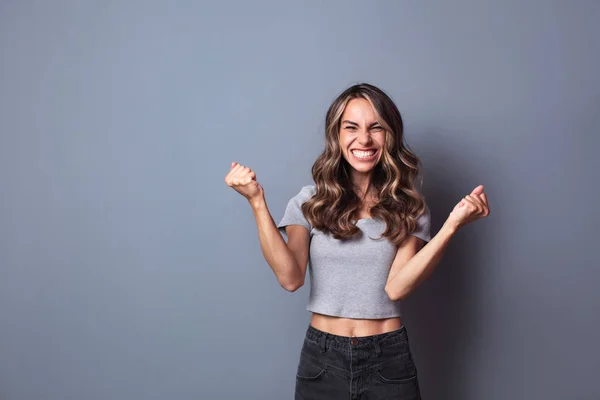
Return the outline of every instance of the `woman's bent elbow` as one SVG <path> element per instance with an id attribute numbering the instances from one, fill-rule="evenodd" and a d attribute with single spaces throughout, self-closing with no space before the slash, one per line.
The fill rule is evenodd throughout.
<path id="1" fill-rule="evenodd" d="M 280 283 L 280 284 L 286 291 L 290 292 L 294 292 L 298 289 L 303 286 L 304 282 L 295 281 L 297 282 L 295 282 L 291 281 L 293 282 Z"/>
<path id="2" fill-rule="evenodd" d="M 395 301 L 402 300 L 409 294 L 405 291 L 391 290 L 392 289 L 386 286 L 385 290 L 390 300 Z"/>

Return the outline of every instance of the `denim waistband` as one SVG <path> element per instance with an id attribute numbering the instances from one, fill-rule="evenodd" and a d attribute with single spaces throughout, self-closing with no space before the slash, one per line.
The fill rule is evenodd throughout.
<path id="1" fill-rule="evenodd" d="M 306 333 L 306 339 L 323 346 L 327 348 L 332 347 L 343 350 L 354 349 L 367 349 L 393 346 L 399 343 L 408 342 L 408 339 L 406 327 L 403 325 L 396 330 L 380 334 L 365 336 L 342 336 L 329 333 L 320 330 L 309 324 Z"/>

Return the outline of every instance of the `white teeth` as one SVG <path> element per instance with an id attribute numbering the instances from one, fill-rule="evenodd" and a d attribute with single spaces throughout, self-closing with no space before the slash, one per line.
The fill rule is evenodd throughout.
<path id="1" fill-rule="evenodd" d="M 368 158 L 374 155 L 375 151 L 374 150 L 368 151 L 362 151 L 354 150 L 352 151 L 355 156 L 359 158 Z"/>

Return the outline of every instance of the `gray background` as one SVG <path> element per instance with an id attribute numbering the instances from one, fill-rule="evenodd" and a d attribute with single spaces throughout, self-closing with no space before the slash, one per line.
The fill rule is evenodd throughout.
<path id="1" fill-rule="evenodd" d="M 311 315 L 305 309 L 309 285 L 292 294 L 282 290 L 261 254 L 254 219 L 247 202 L 223 182 L 233 160 L 255 169 L 275 221 L 281 218 L 286 202 L 311 180 L 310 168 L 323 147 L 324 113 L 335 96 L 348 86 L 365 80 L 381 87 L 393 97 L 405 118 L 407 143 L 424 162 L 424 189 L 435 234 L 455 204 L 481 182 L 485 185 L 493 214 L 457 233 L 436 273 L 404 303 L 405 317 L 425 399 L 600 399 L 598 333 L 599 278 L 597 189 L 600 110 L 600 3 L 596 1 L 407 1 L 249 2 L 63 1 L 1 1 L 0 12 L 0 399 L 290 399 L 302 339 Z"/>

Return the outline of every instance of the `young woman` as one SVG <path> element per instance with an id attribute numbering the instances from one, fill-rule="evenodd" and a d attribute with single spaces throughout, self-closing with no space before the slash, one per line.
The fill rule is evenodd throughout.
<path id="1" fill-rule="evenodd" d="M 430 212 L 415 184 L 415 178 L 420 175 L 420 160 L 404 143 L 402 118 L 393 101 L 380 89 L 368 84 L 359 84 L 346 89 L 331 105 L 326 115 L 325 132 L 325 149 L 311 168 L 315 185 L 305 185 L 288 203 L 281 221 L 276 226 L 267 207 L 263 190 L 252 170 L 234 162 L 225 179 L 226 183 L 249 200 L 257 223 L 259 239 L 264 256 L 283 288 L 293 292 L 304 284 L 307 266 L 310 271 L 310 292 L 307 310 L 313 313 L 304 338 L 296 374 L 295 399 L 325 400 L 348 399 L 420 399 L 417 370 L 409 345 L 407 330 L 401 320 L 400 301 L 412 292 L 438 265 L 450 240 L 459 228 L 491 213 L 481 184 L 456 205 L 436 235 L 430 237 Z"/>

